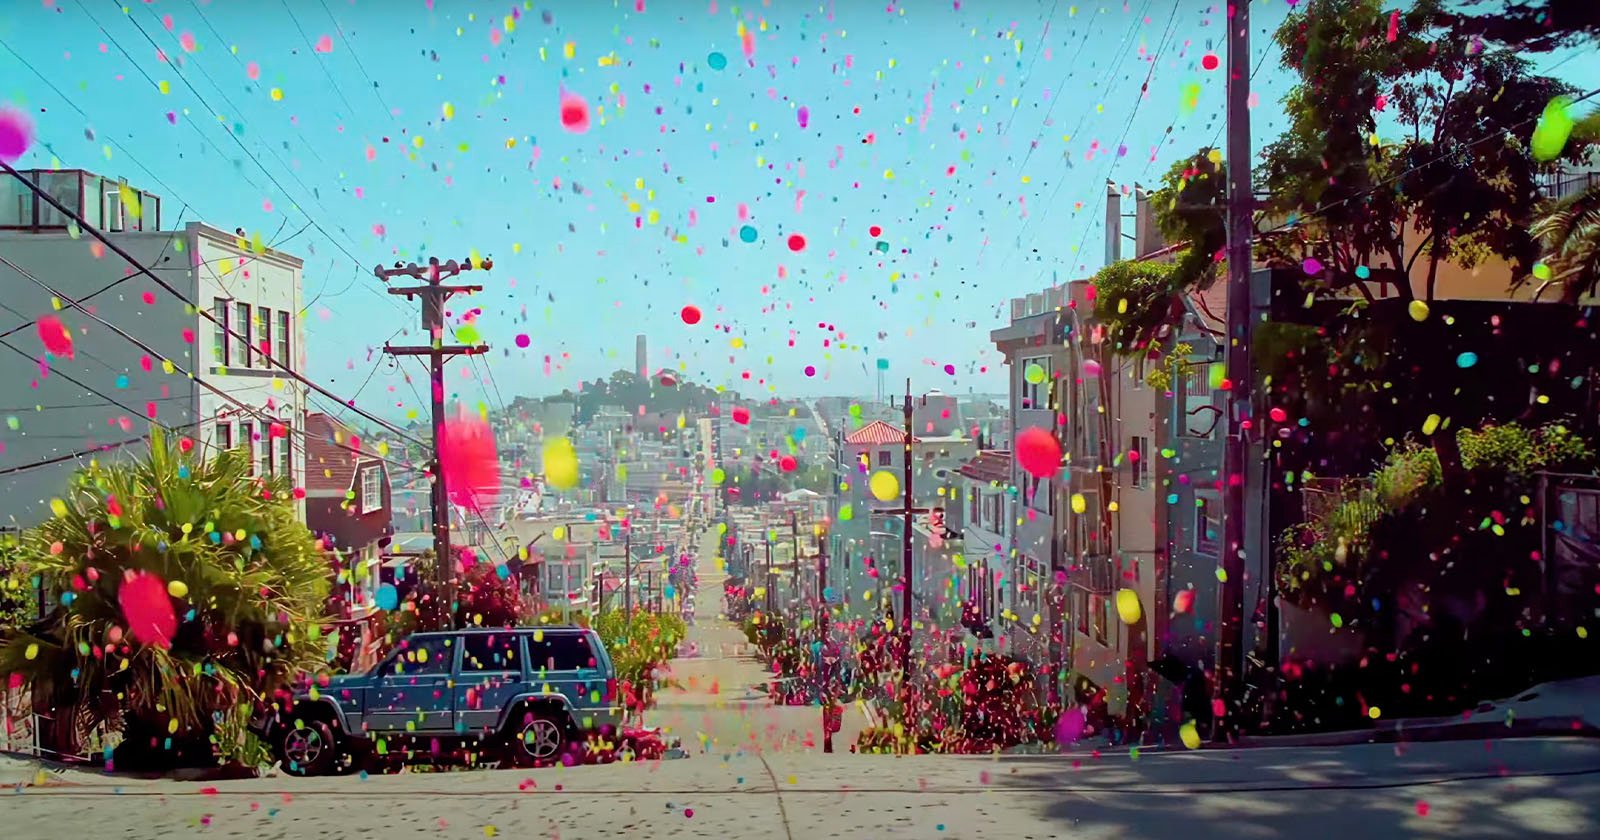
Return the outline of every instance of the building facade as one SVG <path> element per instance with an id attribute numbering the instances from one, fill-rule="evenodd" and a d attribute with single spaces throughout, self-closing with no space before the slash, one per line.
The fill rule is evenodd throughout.
<path id="1" fill-rule="evenodd" d="M 301 305 L 301 260 L 199 222 L 164 231 L 159 197 L 81 170 L 31 171 L 23 173 L 111 239 L 161 284 L 76 228 L 76 224 L 10 178 L 0 198 L 0 254 L 17 267 L 0 265 L 11 308 L 0 359 L 0 388 L 10 389 L 10 405 L 37 407 L 16 413 L 0 434 L 0 471 L 0 489 L 14 500 L 4 515 L 8 526 L 23 527 L 39 521 L 74 469 L 91 457 L 108 458 L 142 453 L 152 423 L 194 438 L 206 452 L 247 446 L 257 474 L 284 475 L 297 486 L 305 468 L 299 436 L 306 407 L 306 388 L 272 363 L 300 372 L 304 367 L 304 341 L 296 315 Z M 37 320 L 46 315 L 57 318 L 72 336 L 73 352 L 65 359 L 47 355 L 37 334 Z M 52 300 L 58 295 L 83 302 L 116 330 L 109 329 L 75 308 Z M 242 335 L 230 336 L 202 315 L 202 311 L 234 327 Z M 117 330 L 150 348 L 145 352 Z"/>

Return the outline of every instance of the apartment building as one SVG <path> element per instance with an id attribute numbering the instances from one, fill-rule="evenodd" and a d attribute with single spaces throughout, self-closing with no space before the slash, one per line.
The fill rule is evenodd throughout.
<path id="1" fill-rule="evenodd" d="M 296 314 L 302 305 L 301 259 L 261 245 L 256 239 L 194 221 L 178 230 L 165 229 L 160 196 L 83 170 L 28 170 L 22 174 L 107 236 L 177 295 L 80 230 L 77 224 L 11 178 L 0 186 L 0 251 L 18 270 L 0 264 L 10 312 L 1 323 L 0 386 L 11 393 L 6 404 L 18 407 L 0 433 L 0 469 L 21 468 L 0 476 L 0 490 L 14 501 L 5 512 L 6 526 L 24 526 L 40 520 L 71 472 L 90 457 L 106 458 L 141 452 L 152 423 L 192 436 L 208 451 L 246 447 L 257 474 L 283 475 L 299 485 L 305 470 L 300 436 L 307 403 L 306 388 L 275 364 L 300 372 L 305 366 L 303 334 Z M 56 316 L 72 334 L 74 351 L 68 359 L 47 355 L 35 331 L 38 318 Z M 91 305 L 97 316 L 154 350 L 148 352 L 72 307 L 53 300 L 58 295 Z M 202 311 L 239 334 L 231 335 L 202 315 Z"/>

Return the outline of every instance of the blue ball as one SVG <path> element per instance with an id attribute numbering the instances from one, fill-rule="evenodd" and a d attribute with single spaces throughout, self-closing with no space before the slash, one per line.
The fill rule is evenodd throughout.
<path id="1" fill-rule="evenodd" d="M 392 584 L 382 584 L 375 594 L 375 603 L 378 608 L 385 611 L 392 611 L 398 607 L 399 601 L 398 591 Z"/>
<path id="2" fill-rule="evenodd" d="M 711 69 L 719 71 L 725 69 L 728 63 L 725 55 L 719 52 L 711 52 L 707 58 L 707 64 Z"/>

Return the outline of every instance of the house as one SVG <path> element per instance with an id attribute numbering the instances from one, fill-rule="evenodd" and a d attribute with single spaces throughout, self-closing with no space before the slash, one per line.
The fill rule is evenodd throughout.
<path id="1" fill-rule="evenodd" d="M 244 447 L 257 474 L 282 476 L 297 487 L 305 468 L 301 435 L 308 391 L 293 375 L 305 369 L 305 345 L 296 312 L 302 310 L 302 259 L 209 225 L 193 221 L 180 230 L 163 229 L 162 198 L 122 182 L 77 169 L 27 170 L 20 173 L 107 237 L 163 283 L 158 283 L 79 230 L 77 224 L 11 177 L 0 188 L 0 253 L 17 268 L 0 264 L 0 276 L 13 314 L 0 325 L 16 345 L 0 357 L 0 388 L 10 388 L 10 404 L 48 407 L 23 413 L 0 435 L 0 489 L 11 501 L 2 523 L 16 528 L 32 525 L 48 515 L 48 502 L 65 486 L 68 475 L 91 455 L 104 459 L 142 452 L 151 422 L 191 437 L 207 454 Z M 49 312 L 73 335 L 73 353 L 45 361 L 33 320 Z M 58 295 L 84 301 L 112 330 L 75 308 L 52 305 Z"/>
<path id="2" fill-rule="evenodd" d="M 384 460 L 352 451 L 362 449 L 360 438 L 353 431 L 325 413 L 315 412 L 306 415 L 306 462 L 305 497 L 307 525 L 320 540 L 336 571 L 335 593 L 347 613 L 344 618 L 358 618 L 371 611 L 390 543 L 394 536 L 393 505 L 387 468 Z"/>
<path id="3" fill-rule="evenodd" d="M 1013 514 L 1015 495 L 1012 491 L 1011 452 L 1002 450 L 983 450 L 960 466 L 958 489 L 954 507 L 960 511 L 960 525 L 966 567 L 960 595 L 965 611 L 962 622 L 975 634 L 974 645 L 988 652 L 1009 653 L 1003 648 L 1008 640 L 1000 616 L 1013 612 L 1015 597 L 1013 566 Z"/>
<path id="4" fill-rule="evenodd" d="M 904 516 L 891 512 L 904 506 L 904 480 L 907 452 L 904 427 L 874 420 L 853 430 L 839 430 L 840 442 L 834 467 L 836 484 L 841 489 L 832 497 L 830 546 L 829 585 L 840 592 L 846 610 L 859 617 L 878 613 L 902 576 Z M 975 453 L 975 441 L 963 435 L 958 425 L 942 428 L 937 421 L 950 422 L 946 415 L 950 408 L 934 393 L 929 399 L 935 404 L 922 415 L 924 425 L 949 434 L 913 435 L 909 454 L 912 459 L 912 507 L 930 509 L 945 507 L 953 490 L 956 468 Z M 873 475 L 887 472 L 897 492 L 887 500 L 879 500 L 870 489 Z M 913 412 L 913 425 L 920 418 Z"/>

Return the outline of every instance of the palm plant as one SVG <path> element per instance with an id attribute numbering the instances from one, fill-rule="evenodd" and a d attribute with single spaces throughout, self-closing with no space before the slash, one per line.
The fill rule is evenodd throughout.
<path id="1" fill-rule="evenodd" d="M 320 662 L 321 650 L 313 641 L 330 583 L 320 544 L 297 518 L 286 480 L 251 476 L 250 458 L 242 451 L 228 451 L 207 460 L 196 455 L 189 439 L 172 441 L 158 429 L 152 432 L 148 457 L 126 462 L 94 463 L 75 475 L 63 497 L 52 502 L 53 517 L 22 535 L 17 551 L 20 562 L 57 596 L 55 606 L 38 624 L 0 629 L 0 677 L 26 681 L 65 724 L 58 734 L 73 740 L 98 727 L 121 728 L 130 741 L 134 732 L 193 738 L 208 736 L 222 722 Z M 170 639 L 140 638 L 118 598 L 125 580 L 153 574 L 165 586 L 178 623 Z"/>
<path id="2" fill-rule="evenodd" d="M 1561 302 L 1576 303 L 1585 294 L 1594 294 L 1600 284 L 1600 182 L 1550 205 L 1530 226 L 1530 233 L 1537 238 L 1543 248 L 1543 262 L 1551 272 L 1541 288 L 1557 284 L 1561 291 Z"/>

